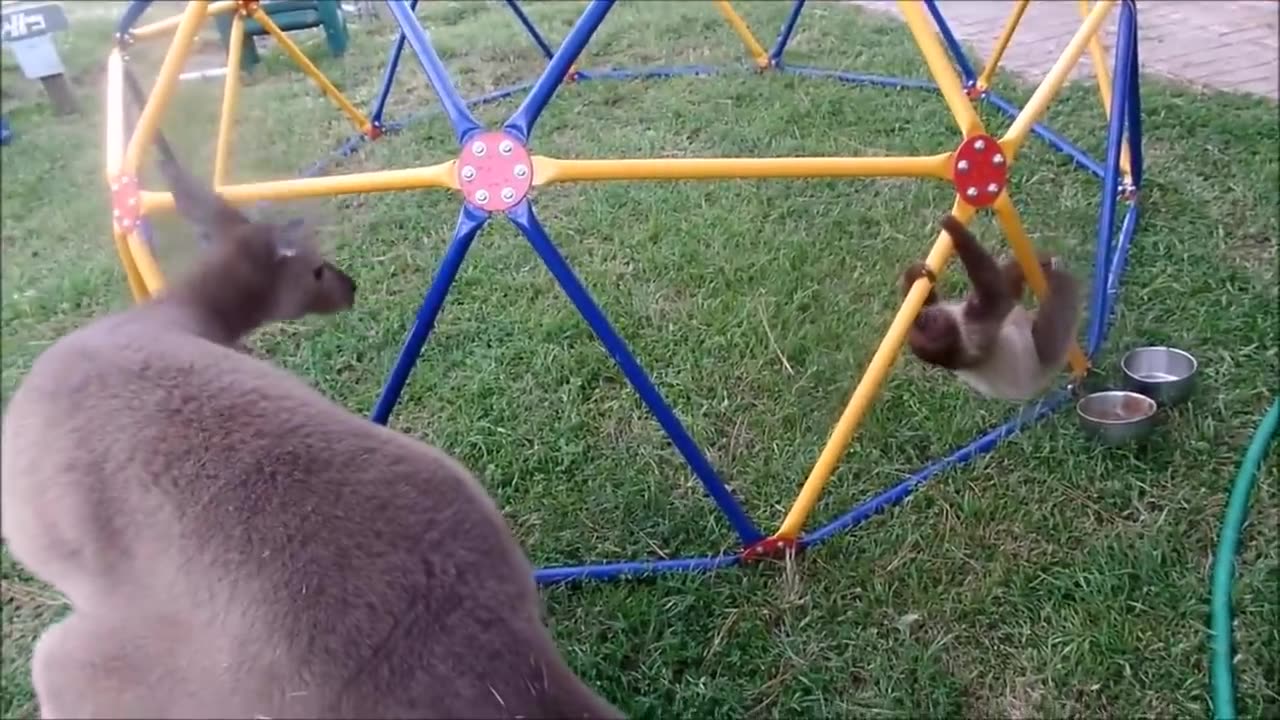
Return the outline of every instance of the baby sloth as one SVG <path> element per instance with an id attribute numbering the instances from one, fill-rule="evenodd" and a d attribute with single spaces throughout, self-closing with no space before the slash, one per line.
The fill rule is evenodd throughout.
<path id="1" fill-rule="evenodd" d="M 953 240 L 955 250 L 964 265 L 972 287 L 970 293 L 961 300 L 939 301 L 933 287 L 906 338 L 914 355 L 925 362 L 952 371 L 961 381 L 986 397 L 1022 402 L 1040 395 L 1063 367 L 1080 320 L 1079 283 L 1057 258 L 1041 256 L 1041 266 L 1047 278 L 1048 294 L 1035 312 L 1020 305 L 1025 285 L 1024 273 L 1014 258 L 999 266 L 964 225 L 949 214 L 940 223 Z M 920 277 L 937 280 L 925 263 L 915 263 L 905 271 L 902 279 L 904 295 Z"/>

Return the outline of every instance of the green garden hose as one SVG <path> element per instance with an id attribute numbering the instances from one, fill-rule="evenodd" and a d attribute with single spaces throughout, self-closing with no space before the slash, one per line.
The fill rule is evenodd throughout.
<path id="1" fill-rule="evenodd" d="M 1242 530 L 1248 515 L 1250 495 L 1268 447 L 1280 424 L 1280 399 L 1276 399 L 1256 430 L 1233 484 L 1219 540 L 1212 578 L 1211 599 L 1211 692 L 1213 717 L 1218 720 L 1236 720 L 1232 630 L 1233 618 L 1231 601 L 1236 553 L 1239 547 Z"/>

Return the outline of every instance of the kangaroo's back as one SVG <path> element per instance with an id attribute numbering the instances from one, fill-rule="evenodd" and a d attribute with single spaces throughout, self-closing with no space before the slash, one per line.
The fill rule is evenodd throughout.
<path id="1" fill-rule="evenodd" d="M 36 454 L 5 455 L 5 477 L 43 475 L 54 480 L 36 486 L 20 483 L 24 495 L 5 498 L 5 534 L 17 521 L 6 509 L 58 506 L 61 531 L 33 549 L 15 532 L 14 555 L 57 587 L 65 587 L 74 607 L 130 609 L 157 597 L 185 609 L 187 634 L 174 652 L 195 646 L 224 659 L 227 667 L 210 677 L 207 662 L 189 680 L 192 695 L 227 703 L 193 709 L 194 715 L 417 717 L 503 717 L 505 708 L 530 717 L 599 716 L 613 713 L 569 672 L 543 625 L 532 569 L 494 504 L 470 474 L 446 454 L 347 412 L 283 370 L 212 343 L 195 343 L 160 335 L 125 318 L 70 334 L 48 351 L 11 401 L 20 422 L 5 422 L 3 443 L 19 446 L 55 439 Z M 50 475 L 40 465 L 52 457 L 74 458 L 75 467 Z M 171 675 L 175 662 L 145 665 Z M 26 413 L 27 402 L 41 402 L 40 412 Z M 215 677 L 225 692 L 206 692 Z"/>

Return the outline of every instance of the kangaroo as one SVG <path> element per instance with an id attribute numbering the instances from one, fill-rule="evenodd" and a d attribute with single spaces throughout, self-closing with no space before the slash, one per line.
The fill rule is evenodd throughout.
<path id="1" fill-rule="evenodd" d="M 495 504 L 469 471 L 444 452 L 346 411 L 290 372 L 234 349 L 244 335 L 264 323 L 350 308 L 356 284 L 316 252 L 298 223 L 252 222 L 215 193 L 195 183 L 176 163 L 164 161 L 178 212 L 207 234 L 210 244 L 193 270 L 149 302 L 100 318 L 62 337 L 39 356 L 6 407 L 0 439 L 0 530 L 14 559 L 68 597 L 72 613 L 41 636 L 32 655 L 32 682 L 44 718 L 515 718 L 622 718 L 622 714 L 573 674 L 546 628 L 531 565 Z"/>

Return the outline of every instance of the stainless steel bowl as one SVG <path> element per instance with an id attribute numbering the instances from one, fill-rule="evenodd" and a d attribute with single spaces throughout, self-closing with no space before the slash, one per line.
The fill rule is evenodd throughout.
<path id="1" fill-rule="evenodd" d="M 1118 446 L 1146 438 L 1152 431 L 1155 425 L 1158 406 L 1155 400 L 1141 393 L 1123 390 L 1108 390 L 1089 394 L 1080 399 L 1076 406 L 1077 417 L 1085 433 L 1107 445 Z"/>
<path id="2" fill-rule="evenodd" d="M 1162 406 L 1168 407 L 1185 401 L 1193 392 L 1198 365 L 1197 360 L 1187 352 L 1171 347 L 1152 346 L 1137 348 L 1126 353 L 1121 360 L 1121 367 L 1125 388 L 1150 397 Z"/>

